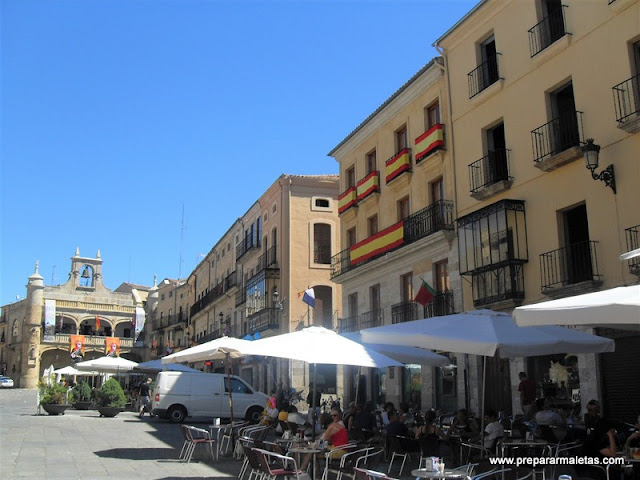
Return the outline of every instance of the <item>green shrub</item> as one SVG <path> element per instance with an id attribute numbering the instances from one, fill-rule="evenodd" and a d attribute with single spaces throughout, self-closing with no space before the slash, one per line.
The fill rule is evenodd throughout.
<path id="1" fill-rule="evenodd" d="M 66 404 L 66 400 L 67 388 L 63 385 L 55 383 L 51 385 L 41 385 L 41 404 Z"/>
<path id="2" fill-rule="evenodd" d="M 90 402 L 91 400 L 92 389 L 87 382 L 82 381 L 76 384 L 71 391 L 71 398 L 74 403 L 79 402 Z"/>
<path id="3" fill-rule="evenodd" d="M 126 396 L 120 384 L 114 378 L 110 378 L 97 390 L 97 401 L 100 406 L 106 406 L 118 408 L 124 407 L 126 403 Z"/>

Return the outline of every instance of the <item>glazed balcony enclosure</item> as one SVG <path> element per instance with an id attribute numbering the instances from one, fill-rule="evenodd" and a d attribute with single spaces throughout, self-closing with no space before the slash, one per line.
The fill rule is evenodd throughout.
<path id="1" fill-rule="evenodd" d="M 405 219 L 340 252 L 332 257 L 331 268 L 331 275 L 332 279 L 369 262 L 387 253 L 419 240 L 442 230 L 453 230 L 453 202 L 441 200 L 409 216 Z"/>

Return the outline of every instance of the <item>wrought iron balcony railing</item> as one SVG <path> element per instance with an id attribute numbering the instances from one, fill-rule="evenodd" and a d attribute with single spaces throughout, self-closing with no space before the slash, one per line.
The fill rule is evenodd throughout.
<path id="1" fill-rule="evenodd" d="M 635 250 L 640 248 L 640 225 L 639 225 L 625 229 L 627 251 Z M 629 264 L 629 272 L 636 275 L 640 275 L 640 257 L 636 257 L 628 260 Z"/>
<path id="2" fill-rule="evenodd" d="M 261 245 L 261 239 L 258 238 L 254 239 L 247 237 L 238 242 L 236 246 L 236 260 L 240 259 L 243 255 L 250 251 L 250 250 L 259 248 Z"/>
<path id="3" fill-rule="evenodd" d="M 342 318 L 338 318 L 338 332 L 341 333 L 358 331 L 358 315 L 349 317 Z"/>
<path id="4" fill-rule="evenodd" d="M 504 301 L 521 301 L 524 297 L 524 283 L 523 264 L 516 260 L 511 260 L 500 265 L 490 266 L 489 268 L 475 271 L 472 275 L 472 281 L 473 299 L 474 307 L 482 307 Z"/>
<path id="5" fill-rule="evenodd" d="M 552 12 L 540 22 L 528 30 L 529 36 L 530 56 L 533 57 L 567 34 L 566 30 L 565 11 L 566 6 L 562 5 L 561 7 Z"/>
<path id="6" fill-rule="evenodd" d="M 246 303 L 246 290 L 241 286 L 240 290 L 236 293 L 235 300 L 235 306 L 237 307 Z"/>
<path id="7" fill-rule="evenodd" d="M 487 155 L 469 165 L 469 170 L 471 193 L 476 193 L 481 189 L 492 185 L 502 181 L 509 181 L 514 179 L 510 176 L 509 159 L 509 150 L 505 149 L 498 149 L 489 151 Z"/>
<path id="8" fill-rule="evenodd" d="M 331 257 L 331 278 L 334 278 L 353 269 L 372 261 L 389 252 L 411 243 L 427 237 L 439 231 L 450 230 L 451 232 L 454 228 L 453 222 L 454 210 L 453 202 L 445 200 L 440 200 L 410 215 L 402 222 L 403 233 L 402 242 L 387 249 L 379 249 L 377 254 L 370 256 L 365 260 L 357 261 L 352 261 L 351 250 L 350 248 L 345 249 Z"/>
<path id="9" fill-rule="evenodd" d="M 540 255 L 540 264 L 542 292 L 546 293 L 555 289 L 587 281 L 595 281 L 600 279 L 601 275 L 598 270 L 596 246 L 598 242 L 594 241 L 584 241 L 569 245 L 559 249 L 544 253 Z"/>
<path id="10" fill-rule="evenodd" d="M 583 141 L 582 112 L 578 111 L 570 111 L 561 114 L 549 122 L 537 128 L 531 132 L 534 158 L 534 162 L 541 162 L 546 158 L 557 154 L 575 146 L 580 146 Z"/>
<path id="11" fill-rule="evenodd" d="M 229 274 L 225 279 L 224 284 L 225 282 L 225 289 L 223 290 L 227 291 L 232 288 L 238 286 L 239 283 L 238 280 L 237 272 L 235 270 Z"/>
<path id="12" fill-rule="evenodd" d="M 391 309 L 392 317 L 392 324 L 401 323 L 411 321 L 418 319 L 418 303 L 413 301 L 405 301 L 392 305 Z"/>
<path id="13" fill-rule="evenodd" d="M 223 295 L 225 290 L 224 287 L 224 281 L 219 283 L 192 305 L 190 309 L 190 314 L 192 317 L 198 313 L 214 301 Z"/>
<path id="14" fill-rule="evenodd" d="M 277 267 L 277 257 L 276 259 L 277 250 L 276 246 L 273 246 L 258 258 L 256 269 L 256 275 L 266 269 L 272 267 Z"/>
<path id="15" fill-rule="evenodd" d="M 619 126 L 624 124 L 629 121 L 632 117 L 637 117 L 640 113 L 640 74 L 632 77 L 620 83 L 612 88 L 616 115 L 616 120 Z"/>
<path id="16" fill-rule="evenodd" d="M 264 308 L 247 318 L 247 333 L 252 334 L 270 329 L 279 330 L 280 326 L 281 310 L 277 308 Z"/>
<path id="17" fill-rule="evenodd" d="M 370 328 L 380 326 L 384 324 L 384 309 L 376 309 L 364 313 L 360 315 L 359 320 L 359 328 L 362 329 Z"/>
<path id="18" fill-rule="evenodd" d="M 424 318 L 431 318 L 433 317 L 449 315 L 454 313 L 454 306 L 453 291 L 445 291 L 437 292 L 433 299 L 423 308 L 423 314 Z"/>
<path id="19" fill-rule="evenodd" d="M 495 55 L 491 55 L 482 63 L 468 74 L 469 98 L 472 98 L 499 80 L 498 64 L 497 57 L 500 53 Z"/>

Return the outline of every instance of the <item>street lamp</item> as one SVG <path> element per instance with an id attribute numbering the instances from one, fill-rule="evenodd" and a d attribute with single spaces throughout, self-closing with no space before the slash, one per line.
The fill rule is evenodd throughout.
<path id="1" fill-rule="evenodd" d="M 586 168 L 590 170 L 593 179 L 602 181 L 613 190 L 614 194 L 616 194 L 616 187 L 614 170 L 614 166 L 611 164 L 598 174 L 594 171 L 598 168 L 599 162 L 599 152 L 601 147 L 593 142 L 595 141 L 591 138 L 586 140 L 586 144 L 582 147 Z"/>

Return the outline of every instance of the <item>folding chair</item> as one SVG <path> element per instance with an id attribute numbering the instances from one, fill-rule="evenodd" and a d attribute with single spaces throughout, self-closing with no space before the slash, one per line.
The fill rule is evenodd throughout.
<path id="1" fill-rule="evenodd" d="M 298 468 L 297 464 L 294 458 L 281 455 L 254 447 L 253 452 L 255 452 L 260 464 L 263 475 L 271 480 L 275 480 L 278 476 L 289 477 L 294 477 L 299 480 L 299 476 L 302 472 Z"/>
<path id="2" fill-rule="evenodd" d="M 366 448 L 358 450 L 347 452 L 338 459 L 331 459 L 331 452 L 327 452 L 326 456 L 326 462 L 324 472 L 322 476 L 322 480 L 327 480 L 329 473 L 336 473 L 336 480 L 340 480 L 344 474 L 353 478 L 353 469 L 360 458 L 365 456 L 372 448 Z M 341 449 L 344 447 L 338 447 Z"/>
<path id="3" fill-rule="evenodd" d="M 354 467 L 355 480 L 395 480 L 388 476 L 384 473 L 368 469 L 358 467 Z"/>
<path id="4" fill-rule="evenodd" d="M 370 447 L 366 455 L 357 459 L 355 467 L 363 468 L 369 470 L 373 470 L 375 471 L 378 467 L 383 457 L 384 453 L 384 449 L 375 449 L 374 447 Z"/>
<path id="5" fill-rule="evenodd" d="M 392 454 L 387 473 L 390 473 L 393 466 L 394 461 L 396 457 L 402 457 L 402 462 L 398 476 L 402 476 L 404 466 L 407 459 L 411 454 L 420 452 L 419 444 L 417 440 L 413 438 L 401 436 L 388 436 L 387 438 L 389 442 L 389 447 L 391 454 Z"/>
<path id="6" fill-rule="evenodd" d="M 243 439 L 240 443 L 245 457 L 239 475 L 239 479 L 242 480 L 247 470 L 249 470 L 249 476 L 247 480 L 251 480 L 255 477 L 260 477 L 264 474 L 261 469 L 261 465 L 257 455 L 253 450 L 253 444 L 251 441 Z"/>
<path id="7" fill-rule="evenodd" d="M 215 439 L 212 438 L 210 433 L 206 430 L 192 426 L 186 426 L 186 430 L 188 442 L 187 449 L 183 459 L 186 463 L 190 463 L 196 446 L 201 444 L 207 446 L 213 461 L 217 459 L 214 451 Z"/>

